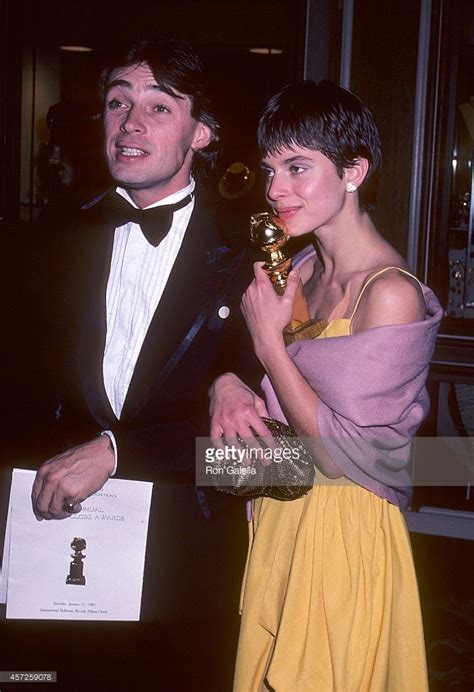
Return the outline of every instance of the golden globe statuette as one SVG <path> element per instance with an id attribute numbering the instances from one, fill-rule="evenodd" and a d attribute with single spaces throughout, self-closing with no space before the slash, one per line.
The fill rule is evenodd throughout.
<path id="1" fill-rule="evenodd" d="M 255 457 L 248 468 L 254 471 L 251 477 L 241 474 L 231 474 L 232 482 L 229 486 L 214 479 L 216 490 L 245 498 L 262 497 L 270 497 L 285 501 L 297 499 L 307 494 L 313 488 L 315 466 L 313 457 L 293 428 L 273 418 L 262 417 L 262 420 L 270 432 L 277 448 L 291 451 L 283 463 L 273 463 L 263 466 Z M 264 263 L 263 268 L 267 273 L 277 293 L 282 296 L 286 288 L 288 275 L 291 270 L 291 259 L 283 253 L 282 249 L 289 238 L 282 223 L 267 212 L 251 215 L 251 241 L 270 256 L 268 262 Z M 293 308 L 293 318 L 283 331 L 285 345 L 302 338 L 313 338 L 307 328 L 313 329 L 314 321 L 310 320 L 300 281 Z M 266 449 L 267 445 L 251 427 L 260 446 Z M 227 461 L 218 462 L 223 473 Z M 237 434 L 237 440 L 244 444 Z"/>
<path id="2" fill-rule="evenodd" d="M 251 241 L 263 251 L 270 255 L 269 261 L 264 264 L 263 268 L 269 276 L 276 291 L 281 296 L 284 292 L 286 287 L 288 275 L 291 270 L 291 258 L 285 256 L 281 249 L 288 241 L 288 237 L 281 223 L 277 223 L 274 216 L 267 212 L 262 212 L 251 215 L 250 220 L 250 235 Z"/>
<path id="3" fill-rule="evenodd" d="M 288 275 L 292 267 L 291 258 L 286 256 L 282 249 L 289 238 L 285 229 L 284 222 L 268 212 L 261 212 L 252 215 L 250 219 L 250 233 L 251 241 L 263 251 L 270 255 L 269 260 L 263 266 L 278 294 L 282 295 L 286 289 Z M 283 332 L 284 340 L 287 345 L 297 340 L 314 338 L 320 334 L 325 325 L 324 320 L 311 320 L 303 291 L 303 287 L 300 280 L 295 296 L 292 319 Z"/>

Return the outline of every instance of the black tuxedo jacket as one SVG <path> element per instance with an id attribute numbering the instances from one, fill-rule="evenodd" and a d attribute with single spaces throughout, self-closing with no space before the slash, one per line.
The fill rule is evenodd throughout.
<path id="1" fill-rule="evenodd" d="M 3 345 L 4 387 L 3 433 L 4 461 L 3 482 L 5 518 L 11 465 L 31 467 L 75 444 L 86 442 L 105 428 L 113 431 L 118 443 L 118 477 L 154 481 L 140 623 L 5 621 L 3 661 L 12 669 L 56 670 L 67 689 L 148 689 L 151 684 L 162 691 L 188 689 L 222 692 L 230 688 L 239 623 L 238 604 L 247 540 L 243 503 L 207 488 L 197 489 L 194 483 L 195 436 L 208 434 L 208 388 L 217 373 L 235 369 L 251 384 L 248 371 L 253 351 L 239 313 L 240 296 L 250 279 L 243 253 L 231 251 L 221 243 L 209 205 L 198 196 L 183 243 L 140 354 L 120 421 L 113 414 L 104 391 L 102 363 L 105 334 L 105 295 L 114 236 L 106 197 L 80 214 L 80 220 L 68 228 L 50 223 L 13 234 L 15 241 L 6 242 L 3 261 L 8 338 Z M 219 308 L 227 305 L 230 311 L 228 319 L 219 318 Z M 77 666 L 77 651 L 83 652 L 84 666 Z"/>
<path id="2" fill-rule="evenodd" d="M 75 229 L 59 238 L 55 248 L 56 305 L 49 319 L 57 333 L 50 351 L 53 362 L 50 373 L 62 372 L 54 387 L 54 425 L 56 438 L 61 437 L 56 450 L 84 442 L 103 430 L 112 430 L 118 443 L 118 477 L 154 481 L 154 486 L 147 552 L 142 615 L 144 619 L 182 621 L 237 610 L 238 587 L 243 567 L 246 538 L 244 509 L 241 502 L 215 492 L 212 488 L 195 488 L 195 436 L 208 435 L 208 388 L 217 375 L 228 370 L 243 372 L 252 360 L 252 350 L 239 309 L 240 297 L 250 278 L 244 251 L 232 250 L 221 243 L 210 208 L 199 195 L 177 258 L 142 347 L 119 421 L 114 415 L 104 389 L 102 366 L 106 329 L 106 291 L 115 229 L 110 225 L 109 194 L 83 212 Z M 230 310 L 227 318 L 219 316 L 219 309 L 225 306 Z"/>
<path id="3" fill-rule="evenodd" d="M 63 286 L 57 287 L 55 364 L 63 362 L 61 389 L 57 389 L 56 416 L 66 438 L 83 439 L 85 434 L 111 428 L 118 442 L 120 475 L 155 480 L 170 479 L 194 470 L 194 436 L 208 434 L 207 391 L 216 375 L 228 369 L 249 369 L 249 342 L 239 308 L 240 297 L 249 280 L 244 250 L 231 250 L 220 241 L 211 210 L 198 196 L 188 228 L 162 297 L 152 320 L 137 362 L 120 418 L 116 418 L 107 399 L 103 381 L 102 364 L 106 332 L 106 308 L 105 297 L 115 230 L 107 223 L 109 195 L 84 212 L 72 234 L 60 237 L 55 264 Z M 220 317 L 219 310 L 225 306 L 229 309 L 228 317 Z M 188 428 L 193 437 L 192 449 L 188 447 Z M 168 439 L 179 428 L 179 439 Z"/>

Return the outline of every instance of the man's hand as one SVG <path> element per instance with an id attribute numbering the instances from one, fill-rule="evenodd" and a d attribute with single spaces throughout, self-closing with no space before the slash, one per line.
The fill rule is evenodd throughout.
<path id="1" fill-rule="evenodd" d="M 218 378 L 210 388 L 210 409 L 211 423 L 210 434 L 216 445 L 223 446 L 222 436 L 229 445 L 233 443 L 240 437 L 249 447 L 254 447 L 256 443 L 251 427 L 269 446 L 273 446 L 273 439 L 268 429 L 261 419 L 262 416 L 269 417 L 264 401 L 257 395 L 233 373 L 226 373 Z"/>
<path id="2" fill-rule="evenodd" d="M 79 512 L 81 508 L 79 503 L 100 489 L 108 479 L 114 468 L 114 453 L 110 445 L 110 439 L 106 434 L 77 447 L 71 449 L 45 462 L 38 471 L 32 489 L 32 500 L 33 510 L 38 520 L 45 519 L 64 519 L 72 514 L 64 511 L 63 504 L 66 501 L 76 506 L 73 512 Z"/>

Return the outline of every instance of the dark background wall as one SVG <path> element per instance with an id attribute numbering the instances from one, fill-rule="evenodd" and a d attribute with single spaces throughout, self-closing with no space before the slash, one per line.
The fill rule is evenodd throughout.
<path id="1" fill-rule="evenodd" d="M 418 45 L 419 3 L 412 0 L 365 0 L 355 3 L 353 37 L 352 72 L 351 89 L 364 99 L 371 108 L 380 131 L 383 153 L 382 167 L 377 189 L 372 191 L 376 198 L 376 205 L 373 214 L 376 225 L 384 235 L 402 254 L 406 254 L 412 161 L 414 110 Z"/>

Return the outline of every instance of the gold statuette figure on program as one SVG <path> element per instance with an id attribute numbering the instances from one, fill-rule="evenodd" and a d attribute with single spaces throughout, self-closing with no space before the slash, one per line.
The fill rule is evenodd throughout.
<path id="1" fill-rule="evenodd" d="M 286 287 L 288 275 L 291 270 L 291 258 L 284 255 L 283 248 L 289 237 L 286 232 L 283 221 L 268 212 L 252 214 L 250 221 L 250 235 L 252 242 L 265 252 L 270 255 L 269 260 L 264 264 L 263 268 L 268 274 L 277 293 L 282 295 Z M 311 320 L 303 291 L 301 281 L 295 296 L 292 320 L 284 330 L 283 334 L 286 345 L 297 340 L 314 338 L 321 332 L 325 325 L 324 320 Z"/>

